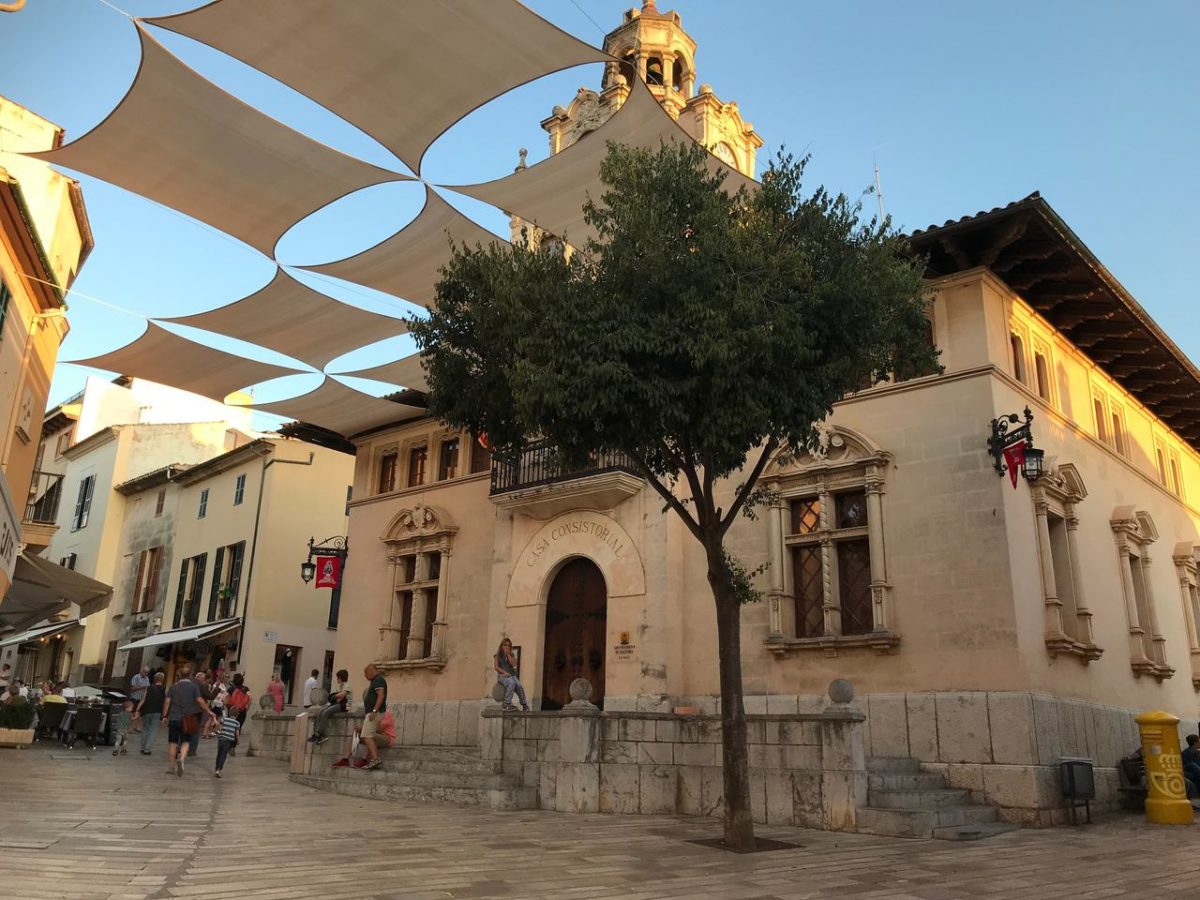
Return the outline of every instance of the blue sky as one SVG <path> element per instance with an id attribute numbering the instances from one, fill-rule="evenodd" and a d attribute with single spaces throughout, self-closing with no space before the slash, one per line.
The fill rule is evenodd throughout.
<path id="1" fill-rule="evenodd" d="M 1200 5 L 1192 0 L 1160 0 L 1144 4 L 1103 0 L 1016 0 L 1006 3 L 760 0 L 754 4 L 711 0 L 660 0 L 660 9 L 676 8 L 698 45 L 697 76 L 725 100 L 734 100 L 765 140 L 759 167 L 780 147 L 813 154 L 809 183 L 856 195 L 871 183 L 878 158 L 887 210 L 905 231 L 1008 203 L 1038 189 L 1193 360 L 1200 359 L 1200 331 L 1190 282 L 1200 243 L 1193 221 L 1200 204 L 1200 114 L 1200 57 L 1192 44 L 1200 26 Z M 84 175 L 82 184 L 97 243 L 70 300 L 71 329 L 60 359 L 82 358 L 120 346 L 140 333 L 144 315 L 180 315 L 225 305 L 260 288 L 273 274 L 270 262 L 213 229 Z M 63 126 L 70 141 L 97 124 L 124 95 L 138 63 L 133 23 L 100 0 L 32 0 L 21 13 L 0 15 L 0 93 Z M 511 172 L 520 147 L 529 147 L 531 163 L 547 155 L 546 138 L 537 123 L 582 85 L 598 86 L 599 67 L 581 67 L 521 87 L 473 114 L 441 138 L 427 156 L 426 177 L 434 183 L 475 182 Z M 419 187 L 389 183 L 357 193 L 294 227 L 278 248 L 281 263 L 308 264 L 340 258 L 371 245 L 406 224 L 421 204 Z M 184 38 L 157 31 L 156 37 L 202 74 L 293 127 L 353 155 L 394 168 L 385 152 L 355 129 L 265 77 Z M 615 26 L 632 0 L 529 0 L 527 5 L 560 27 L 595 45 Z M 400 316 L 410 306 L 369 290 L 302 275 L 312 287 L 373 310 Z M 401 337 L 337 360 L 329 371 L 344 371 L 402 356 L 411 350 Z M 195 7 L 195 0 L 112 0 L 133 16 L 161 15 Z M 316 386 L 320 376 L 307 374 L 259 388 L 258 400 L 291 396 Z M 77 391 L 89 369 L 60 364 L 50 402 Z M 451 195 L 442 195 L 495 231 L 506 228 L 501 215 Z M 258 359 L 288 363 L 270 352 L 253 350 Z"/>

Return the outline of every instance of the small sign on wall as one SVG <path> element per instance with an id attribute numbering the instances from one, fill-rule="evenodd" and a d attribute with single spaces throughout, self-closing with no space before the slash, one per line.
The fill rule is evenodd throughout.
<path id="1" fill-rule="evenodd" d="M 616 661 L 630 661 L 634 659 L 635 652 L 637 648 L 635 644 L 631 643 L 631 638 L 630 633 L 626 631 L 622 631 L 619 635 L 619 642 L 613 648 L 613 659 Z"/>
<path id="2" fill-rule="evenodd" d="M 268 643 L 277 643 L 277 633 L 273 631 L 264 631 L 263 636 L 264 641 Z"/>

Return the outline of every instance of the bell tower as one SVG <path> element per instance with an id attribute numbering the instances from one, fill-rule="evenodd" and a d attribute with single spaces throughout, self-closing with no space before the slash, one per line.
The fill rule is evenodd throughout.
<path id="1" fill-rule="evenodd" d="M 624 102 L 635 77 L 644 81 L 664 109 L 691 136 L 732 167 L 753 178 L 756 152 L 764 143 L 751 124 L 742 119 L 736 102 L 721 102 L 707 83 L 696 90 L 696 42 L 683 28 L 680 15 L 675 11 L 659 12 L 655 0 L 644 0 L 642 7 L 627 9 L 620 26 L 605 36 L 602 49 L 617 60 L 606 65 L 600 92 L 581 87 L 568 107 L 557 106 L 541 125 L 550 135 L 550 153 L 556 153 L 581 139 L 609 118 Z"/>

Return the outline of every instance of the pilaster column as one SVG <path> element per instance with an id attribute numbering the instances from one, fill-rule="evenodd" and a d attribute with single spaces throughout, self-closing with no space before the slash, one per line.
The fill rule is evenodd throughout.
<path id="1" fill-rule="evenodd" d="M 446 632 L 448 625 L 446 618 L 446 611 L 448 596 L 450 558 L 451 554 L 448 546 L 442 549 L 440 553 L 440 561 L 439 580 L 437 592 L 435 616 L 432 638 L 432 644 L 428 654 L 431 658 L 446 659 Z"/>
<path id="2" fill-rule="evenodd" d="M 1122 588 L 1126 603 L 1127 618 L 1129 623 L 1131 660 L 1135 663 L 1149 661 L 1144 640 L 1144 631 L 1139 619 L 1133 578 L 1131 554 L 1127 544 L 1123 539 L 1119 546 L 1119 564 Z"/>
<path id="3" fill-rule="evenodd" d="M 832 569 L 833 565 L 833 542 L 828 533 L 832 526 L 832 510 L 833 496 L 822 481 L 819 487 L 819 519 L 821 532 L 820 549 L 822 564 L 823 612 L 824 635 L 831 636 L 841 634 L 841 615 L 840 604 L 834 590 Z"/>
<path id="4" fill-rule="evenodd" d="M 1149 576 L 1151 559 L 1143 550 L 1139 565 L 1140 570 L 1138 574 L 1141 580 L 1145 596 L 1149 622 L 1147 623 L 1151 637 L 1150 657 L 1153 661 L 1162 665 L 1166 665 L 1165 648 L 1165 637 L 1162 633 L 1159 624 L 1153 590 L 1152 580 Z"/>
<path id="5" fill-rule="evenodd" d="M 1054 572 L 1052 550 L 1048 522 L 1048 504 L 1044 497 L 1039 496 L 1034 499 L 1036 518 L 1036 529 L 1045 607 L 1044 620 L 1046 637 L 1060 639 L 1066 637 L 1062 621 L 1062 604 L 1057 595 L 1057 587 Z"/>
<path id="6" fill-rule="evenodd" d="M 396 624 L 396 611 L 398 600 L 395 588 L 398 559 L 394 553 L 388 553 L 388 579 L 389 589 L 387 593 L 387 608 L 384 614 L 379 630 L 379 648 L 377 658 L 381 660 L 396 660 L 399 656 L 399 629 Z"/>
<path id="7" fill-rule="evenodd" d="M 1078 640 L 1086 644 L 1094 644 L 1092 614 L 1086 600 L 1081 557 L 1078 541 L 1078 530 L 1079 520 L 1075 513 L 1074 504 L 1066 506 L 1065 521 L 1071 573 L 1073 584 L 1078 629 L 1075 633 Z"/>
<path id="8" fill-rule="evenodd" d="M 785 636 L 781 598 L 784 590 L 783 542 L 785 507 L 781 499 L 777 497 L 772 502 L 767 512 L 768 526 L 768 561 L 769 605 L 769 637 L 775 639 Z M 779 485 L 771 484 L 769 489 L 776 493 Z"/>
<path id="9" fill-rule="evenodd" d="M 875 630 L 887 630 L 890 626 L 886 601 L 886 592 L 887 582 L 882 509 L 883 483 L 876 470 L 872 467 L 868 472 L 865 488 L 867 509 L 869 553 L 871 577 L 871 588 L 873 603 L 873 624 Z"/>

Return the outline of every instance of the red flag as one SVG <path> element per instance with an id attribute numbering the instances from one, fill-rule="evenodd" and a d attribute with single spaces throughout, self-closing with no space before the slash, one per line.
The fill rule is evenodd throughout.
<path id="1" fill-rule="evenodd" d="M 315 583 L 315 588 L 338 588 L 340 583 L 342 560 L 337 556 L 316 556 L 317 573 Z"/>
<path id="2" fill-rule="evenodd" d="M 1003 449 L 1003 456 L 1008 469 L 1008 473 L 1014 489 L 1017 487 L 1018 472 L 1024 460 L 1026 441 L 1021 440 Z"/>

